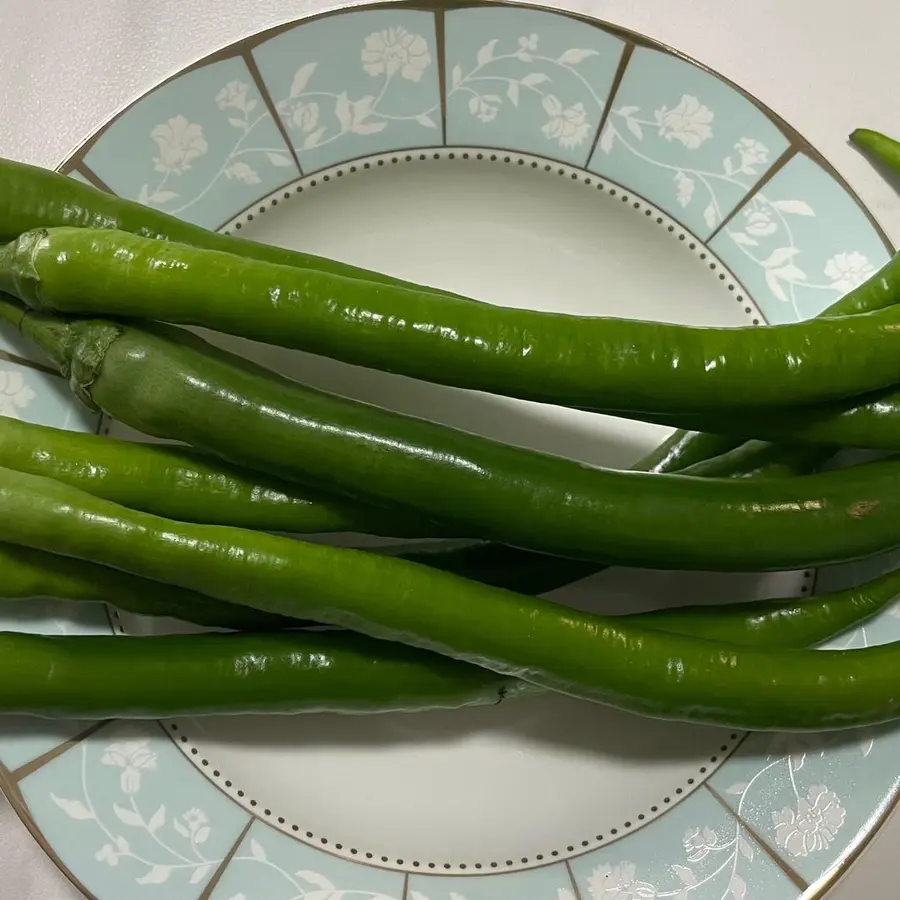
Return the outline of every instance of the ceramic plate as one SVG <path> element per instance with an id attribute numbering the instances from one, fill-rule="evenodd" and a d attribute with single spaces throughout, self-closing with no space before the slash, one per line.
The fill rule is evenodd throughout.
<path id="1" fill-rule="evenodd" d="M 342 10 L 261 33 L 203 59 L 139 99 L 90 138 L 61 168 L 70 176 L 206 226 L 342 259 L 505 305 L 727 326 L 786 322 L 813 316 L 890 258 L 885 237 L 838 174 L 789 126 L 738 87 L 675 51 L 603 23 L 533 7 L 387 4 Z M 1 721 L 2 787 L 46 849 L 83 891 L 100 899 L 149 898 L 236 900 L 783 900 L 820 893 L 856 855 L 895 801 L 900 728 L 889 727 L 824 737 L 742 733 L 641 719 L 558 696 L 493 708 L 415 715 L 184 719 L 157 723 Z M 626 466 L 666 436 L 666 429 L 432 385 L 217 336 L 218 341 L 310 384 L 519 444 L 606 466 Z M 728 576 L 612 569 L 551 596 L 561 602 L 613 612 L 661 605 L 809 592 L 812 572 Z M 0 413 L 67 428 L 129 434 L 120 424 L 92 419 L 29 346 L 0 333 Z M 14 603 L 0 610 L 2 628 L 55 633 L 143 632 L 184 627 L 48 601 L 24 614 Z M 850 647 L 900 638 L 898 613 L 890 611 L 836 643 Z M 817 573 L 820 589 L 849 584 L 893 563 L 887 559 Z"/>

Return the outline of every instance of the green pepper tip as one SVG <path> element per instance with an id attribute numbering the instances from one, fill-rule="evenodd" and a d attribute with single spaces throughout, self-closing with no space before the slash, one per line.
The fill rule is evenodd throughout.
<path id="1" fill-rule="evenodd" d="M 0 289 L 9 292 L 31 308 L 42 309 L 44 305 L 41 289 L 40 277 L 35 264 L 35 257 L 40 248 L 51 237 L 47 228 L 37 228 L 23 233 L 0 250 Z"/>

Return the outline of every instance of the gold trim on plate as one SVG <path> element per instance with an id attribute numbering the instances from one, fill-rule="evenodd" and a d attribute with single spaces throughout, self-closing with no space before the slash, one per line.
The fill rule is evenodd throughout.
<path id="1" fill-rule="evenodd" d="M 849 195 L 867 218 L 888 251 L 893 254 L 894 248 L 883 227 L 842 175 L 802 134 L 766 105 L 735 82 L 689 55 L 639 32 L 590 16 L 537 3 L 496 0 L 492 2 L 454 2 L 450 0 L 426 0 L 419 2 L 404 0 L 387 0 L 387 2 L 342 4 L 319 14 L 297 18 L 274 26 L 199 58 L 162 80 L 151 89 L 122 107 L 72 151 L 58 168 L 60 172 L 77 171 L 98 188 L 113 193 L 85 163 L 86 154 L 119 118 L 148 96 L 186 74 L 222 60 L 234 58 L 252 59 L 252 50 L 269 39 L 304 24 L 357 10 L 407 9 L 434 12 L 442 112 L 442 137 L 446 146 L 446 98 L 443 19 L 446 11 L 470 8 L 503 7 L 541 11 L 574 20 L 618 37 L 626 43 L 594 140 L 598 140 L 616 92 L 636 46 L 667 54 L 696 66 L 730 87 L 750 102 L 787 137 L 791 146 L 735 208 L 740 208 L 795 152 L 802 152 L 823 168 Z M 34 822 L 17 786 L 17 781 L 73 747 L 83 738 L 110 723 L 104 720 L 12 773 L 0 767 L 0 785 L 18 815 L 47 855 L 84 896 L 97 900 L 62 863 Z M 802 900 L 815 900 L 839 879 L 866 848 L 874 835 L 896 808 L 900 794 L 896 793 L 853 849 L 827 876 L 810 886 Z M 248 65 L 302 175 L 296 153 L 254 65 Z M 740 822 L 799 888 L 806 883 L 769 850 L 742 818 L 728 808 L 730 814 Z M 258 816 L 248 812 L 249 819 L 231 855 Z M 567 858 L 565 864 L 578 897 L 578 887 Z M 41 371 L 50 371 L 27 360 L 21 363 Z M 502 872 L 471 872 L 472 875 L 502 875 Z M 215 882 L 210 882 L 202 896 L 207 898 Z M 418 147 L 407 150 L 396 150 L 396 154 L 422 150 Z M 721 802 L 713 789 L 706 782 L 705 787 Z M 18 363 L 20 359 L 5 355 L 1 357 Z M 502 149 L 486 148 L 488 152 L 504 153 Z M 223 871 L 231 857 L 227 857 L 219 868 Z M 408 872 L 404 881 L 404 895 L 408 885 Z M 159 723 L 171 740 L 173 735 Z M 731 213 L 714 234 L 731 218 Z"/>

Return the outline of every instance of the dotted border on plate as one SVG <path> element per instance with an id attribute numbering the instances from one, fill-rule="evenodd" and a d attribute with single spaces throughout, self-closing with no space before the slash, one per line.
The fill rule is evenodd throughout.
<path id="1" fill-rule="evenodd" d="M 356 174 L 387 166 L 438 161 L 457 161 L 514 165 L 545 174 L 553 174 L 617 197 L 634 211 L 640 212 L 682 243 L 712 271 L 718 272 L 718 278 L 734 296 L 753 325 L 767 324 L 764 316 L 734 273 L 695 235 L 662 210 L 635 192 L 611 180 L 602 178 L 587 170 L 537 156 L 472 147 L 448 148 L 386 153 L 348 161 L 297 179 L 259 200 L 220 226 L 219 230 L 227 234 L 239 232 L 256 218 L 310 190 Z"/>
<path id="2" fill-rule="evenodd" d="M 663 211 L 641 196 L 617 183 L 601 178 L 586 170 L 539 157 L 490 149 L 460 147 L 426 151 L 392 152 L 345 162 L 300 178 L 257 201 L 218 229 L 226 233 L 239 232 L 257 217 L 313 189 L 359 173 L 393 165 L 442 161 L 514 165 L 543 174 L 566 178 L 617 198 L 634 212 L 652 220 L 708 266 L 741 306 L 753 325 L 765 324 L 765 319 L 738 279 L 700 239 Z M 719 767 L 744 739 L 745 733 L 733 732 L 715 755 L 709 757 L 693 776 L 660 801 L 609 831 L 607 835 L 598 834 L 550 851 L 513 859 L 455 863 L 403 859 L 363 850 L 316 834 L 263 806 L 214 767 L 177 723 L 162 722 L 164 730 L 199 770 L 243 808 L 304 843 L 349 860 L 405 872 L 428 871 L 446 874 L 483 873 L 533 868 L 581 855 L 618 840 L 658 817 L 702 785 L 711 773 L 709 766 Z M 804 571 L 799 594 L 808 594 L 812 588 L 813 571 Z M 112 610 L 112 616 L 117 633 L 126 633 L 117 611 Z"/>
<path id="3" fill-rule="evenodd" d="M 276 825 L 280 830 L 313 847 L 350 860 L 389 869 L 407 872 L 426 871 L 447 874 L 486 874 L 499 871 L 517 871 L 539 867 L 575 857 L 612 843 L 662 815 L 670 808 L 702 786 L 712 773 L 709 766 L 720 767 L 737 748 L 746 736 L 746 732 L 732 732 L 720 746 L 718 753 L 711 756 L 696 771 L 700 778 L 693 776 L 647 809 L 609 831 L 607 835 L 600 834 L 569 844 L 562 848 L 514 859 L 451 863 L 393 857 L 353 847 L 306 830 L 249 797 L 208 760 L 177 723 L 163 722 L 163 727 L 183 753 L 208 777 L 229 796 L 260 819 Z"/>

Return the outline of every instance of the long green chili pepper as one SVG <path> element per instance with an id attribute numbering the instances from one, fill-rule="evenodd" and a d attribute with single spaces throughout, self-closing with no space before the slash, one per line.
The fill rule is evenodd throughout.
<path id="1" fill-rule="evenodd" d="M 733 435 L 680 430 L 674 432 L 648 459 L 647 471 L 673 471 L 676 466 L 680 469 L 699 461 L 726 453 L 740 444 L 741 438 Z M 841 317 L 883 309 L 900 301 L 900 256 L 896 258 L 861 283 L 853 288 L 818 314 L 817 318 Z"/>
<path id="2" fill-rule="evenodd" d="M 835 455 L 835 448 L 825 445 L 787 444 L 776 444 L 760 441 L 751 440 L 718 456 L 699 461 L 679 470 L 679 474 L 697 477 L 732 477 L 737 478 L 760 477 L 770 478 L 803 476 L 813 472 Z"/>
<path id="3" fill-rule="evenodd" d="M 68 375 L 77 395 L 144 433 L 181 441 L 239 464 L 287 478 L 307 479 L 326 491 L 404 507 L 463 534 L 559 556 L 644 567 L 733 571 L 786 569 L 848 561 L 900 545 L 900 485 L 895 478 L 898 464 L 880 463 L 793 479 L 712 479 L 605 470 L 505 444 L 304 387 L 205 343 L 195 335 L 172 328 L 130 327 L 97 320 L 65 320 L 22 311 L 0 300 L 0 314 L 13 318 L 25 334 L 37 340 Z"/>
<path id="4" fill-rule="evenodd" d="M 25 600 L 47 597 L 65 600 L 107 603 L 127 612 L 156 617 L 165 616 L 200 625 L 246 631 L 265 631 L 304 627 L 310 623 L 212 599 L 197 592 L 186 590 L 161 582 L 144 579 L 111 568 L 15 545 L 0 543 L 0 599 Z"/>
<path id="5" fill-rule="evenodd" d="M 170 518 L 209 524 L 221 524 L 260 530 L 299 533 L 357 532 L 398 537 L 428 537 L 448 534 L 422 518 L 335 497 L 230 465 L 188 447 L 127 441 L 32 424 L 4 417 L 0 419 L 0 466 L 47 476 L 126 506 Z"/>
<path id="6" fill-rule="evenodd" d="M 751 730 L 836 730 L 900 718 L 900 645 L 848 651 L 810 650 L 766 650 L 636 628 L 624 621 L 588 614 L 553 602 L 485 586 L 398 559 L 233 528 L 185 524 L 126 509 L 47 478 L 0 469 L 0 539 L 117 568 L 142 577 L 160 579 L 228 602 L 243 603 L 273 613 L 307 618 L 438 653 L 553 690 L 654 717 L 704 722 Z"/>
<path id="7" fill-rule="evenodd" d="M 893 139 L 875 130 L 860 128 L 854 130 L 849 137 L 850 142 L 868 154 L 872 159 L 876 160 L 895 173 L 900 173 L 900 142 Z"/>
<path id="8" fill-rule="evenodd" d="M 218 524 L 262 530 L 301 533 L 345 531 L 423 536 L 440 530 L 423 519 L 418 527 L 412 514 L 405 517 L 339 499 L 322 498 L 284 482 L 232 466 L 187 447 L 132 442 L 74 432 L 0 417 L 0 466 L 52 478 L 127 507 L 170 518 L 202 524 Z M 553 557 L 486 542 L 454 540 L 402 546 L 393 552 L 407 559 L 487 583 L 527 593 L 544 593 L 597 572 L 597 563 Z M 748 444 L 720 457 L 690 466 L 685 472 L 717 477 L 757 475 L 764 477 L 807 473 L 815 462 L 831 453 L 826 448 L 803 446 L 793 451 L 793 458 L 767 444 Z M 375 548 L 374 552 L 388 552 L 388 548 Z"/>
<path id="9" fill-rule="evenodd" d="M 900 387 L 892 387 L 845 400 L 811 406 L 779 407 L 743 413 L 738 419 L 685 416 L 646 416 L 647 420 L 660 424 L 700 429 L 713 428 L 720 432 L 731 433 L 737 438 L 826 445 L 888 451 L 900 451 Z"/>
<path id="10" fill-rule="evenodd" d="M 11 241 L 21 234 L 36 228 L 72 225 L 80 227 L 115 229 L 162 240 L 170 240 L 202 248 L 213 249 L 280 264 L 321 269 L 364 279 L 395 284 L 406 283 L 382 274 L 325 258 L 210 231 L 139 203 L 121 198 L 44 168 L 0 158 L 0 241 Z M 888 305 L 896 295 L 896 288 L 891 282 L 891 267 L 854 289 L 820 315 L 844 315 L 868 311 Z M 734 446 L 715 436 L 683 433 L 675 435 L 660 448 L 664 457 L 656 461 L 660 471 L 672 471 L 675 467 L 665 465 L 666 451 L 695 461 L 722 453 Z M 646 469 L 655 471 L 653 460 L 648 459 Z"/>
<path id="11" fill-rule="evenodd" d="M 703 431 L 675 430 L 667 439 L 632 467 L 638 471 L 671 472 L 711 477 L 724 476 L 731 477 L 793 475 L 810 474 L 832 454 L 827 447 L 805 447 L 794 444 L 767 444 L 752 440 L 744 444 L 745 435 Z M 580 561 L 532 556 L 526 551 L 515 550 L 499 545 L 457 550 L 446 557 L 445 569 L 515 590 L 526 589 L 529 584 L 537 586 L 530 592 L 541 593 L 581 579 L 593 573 Z M 886 266 L 824 309 L 818 317 L 838 317 L 882 309 L 900 301 L 900 266 Z"/>
<path id="12" fill-rule="evenodd" d="M 316 269 L 388 284 L 403 284 L 407 283 L 384 274 L 315 255 L 278 247 L 207 230 L 140 203 L 121 198 L 50 170 L 0 157 L 0 241 L 10 241 L 25 232 L 41 227 L 70 226 L 89 228 L 115 229 L 160 240 L 171 240 L 202 248 L 215 249 L 273 263 Z"/>
<path id="13" fill-rule="evenodd" d="M 602 569 L 591 561 L 552 556 L 492 542 L 460 541 L 432 541 L 420 545 L 400 547 L 396 556 L 487 584 L 527 594 L 542 594 L 591 576 Z M 833 449 L 828 447 L 776 445 L 751 441 L 721 455 L 678 470 L 678 474 L 710 478 L 781 478 L 809 474 L 833 455 Z M 379 552 L 387 552 L 389 548 L 380 548 Z"/>
<path id="14" fill-rule="evenodd" d="M 607 411 L 728 413 L 765 404 L 774 392 L 784 404 L 810 403 L 855 395 L 900 382 L 900 310 L 892 307 L 876 312 L 759 328 L 704 328 L 616 318 L 587 317 L 499 307 L 411 288 L 366 282 L 315 270 L 302 270 L 104 229 L 59 228 L 30 231 L 0 250 L 0 286 L 37 310 L 157 319 L 195 325 L 439 383 L 561 405 Z"/>
<path id="15" fill-rule="evenodd" d="M 27 547 L 0 543 L 0 599 L 26 601 L 45 597 L 86 602 L 101 602 L 139 615 L 172 617 L 203 626 L 253 632 L 322 627 L 318 623 L 296 619 L 212 598 L 168 584 L 140 578 L 112 568 Z M 748 646 L 794 648 L 814 646 L 870 618 L 900 594 L 900 571 L 891 572 L 860 586 L 811 597 L 775 598 L 714 606 L 702 604 L 630 614 L 624 618 L 629 625 Z"/>
<path id="16" fill-rule="evenodd" d="M 436 654 L 347 632 L 305 633 L 296 630 L 288 634 L 203 635 L 154 637 L 43 636 L 0 632 L 0 712 L 50 717 L 115 718 L 154 718 L 180 715 L 331 712 L 370 713 L 485 705 L 541 690 L 535 686 Z M 817 643 L 871 616 L 900 592 L 900 573 L 893 572 L 861 587 L 801 601 L 774 600 L 722 608 L 694 607 L 628 616 L 627 625 L 647 624 L 674 633 L 692 634 L 749 646 L 798 647 Z M 83 571 L 104 571 L 102 567 L 63 557 L 52 558 L 76 576 L 67 582 L 76 592 L 84 586 Z M 36 564 L 51 559 L 47 554 L 17 546 L 18 561 L 26 556 Z M 0 544 L 0 571 L 8 574 L 11 557 Z M 248 608 L 244 612 L 264 622 L 282 618 Z M 218 607 L 242 608 L 221 601 Z"/>
<path id="17" fill-rule="evenodd" d="M 893 602 L 900 594 L 900 570 L 894 570 L 859 586 L 803 598 L 777 598 L 718 606 L 696 605 L 655 610 L 626 617 L 628 623 L 655 630 L 747 646 L 775 649 L 808 648 L 823 642 L 867 620 Z"/>
<path id="18" fill-rule="evenodd" d="M 183 715 L 335 712 L 353 714 L 417 711 L 491 705 L 534 690 L 526 683 L 426 651 L 347 632 L 293 631 L 281 633 L 238 633 L 123 637 L 101 636 L 49 636 L 0 632 L 0 712 L 27 714 L 48 718 L 158 718 Z"/>

